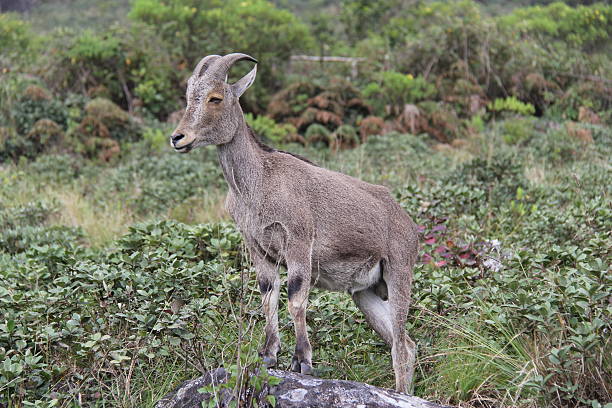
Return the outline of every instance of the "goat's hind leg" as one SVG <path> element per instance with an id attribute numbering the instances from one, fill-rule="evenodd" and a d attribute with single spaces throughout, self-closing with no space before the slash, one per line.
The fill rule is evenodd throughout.
<path id="1" fill-rule="evenodd" d="M 385 341 L 392 351 L 393 367 L 396 380 L 396 389 L 401 392 L 408 392 L 411 385 L 414 367 L 415 355 L 415 346 L 413 342 L 406 333 L 404 327 L 406 317 L 403 305 L 396 305 L 400 302 L 390 301 L 385 301 L 378 295 L 374 289 L 370 288 L 365 290 L 353 293 L 353 299 L 358 307 L 364 314 L 368 323 Z M 394 293 L 397 300 L 402 298 Z"/>
<path id="2" fill-rule="evenodd" d="M 278 303 L 280 287 L 280 278 L 278 266 L 259 256 L 258 254 L 252 257 L 256 271 L 258 284 L 262 298 L 262 305 L 266 320 L 266 324 L 265 331 L 266 337 L 264 345 L 260 351 L 260 354 L 266 367 L 274 367 L 277 362 L 277 354 L 280 348 L 280 340 L 278 326 Z"/>
<path id="3" fill-rule="evenodd" d="M 391 317 L 391 310 L 389 304 L 376 294 L 375 290 L 369 288 L 364 290 L 353 293 L 352 297 L 355 303 L 364 314 L 367 322 L 382 339 L 392 348 L 393 343 L 393 327 Z"/>
<path id="4" fill-rule="evenodd" d="M 405 326 L 411 299 L 411 287 L 412 279 L 411 266 L 408 264 L 399 265 L 388 262 L 383 273 L 383 278 L 387 284 L 392 327 L 392 354 L 393 366 L 396 382 L 396 390 L 402 392 L 407 392 L 411 391 L 413 378 L 416 355 L 416 345 L 409 336 L 406 331 Z"/>

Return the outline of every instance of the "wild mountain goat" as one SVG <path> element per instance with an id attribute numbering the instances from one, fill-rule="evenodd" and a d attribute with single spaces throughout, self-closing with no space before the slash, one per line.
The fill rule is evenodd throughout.
<path id="1" fill-rule="evenodd" d="M 256 66 L 245 76 L 233 84 L 227 82 L 228 71 L 234 63 L 243 60 L 258 62 L 246 54 L 234 53 L 225 56 L 211 55 L 200 60 L 188 82 L 186 111 L 171 138 L 171 145 L 177 152 L 186 153 L 199 146 L 217 145 L 219 161 L 229 189 L 225 205 L 244 237 L 256 270 L 266 321 L 266 338 L 261 354 L 267 366 L 275 366 L 280 345 L 277 313 L 280 282 L 279 265 L 286 267 L 288 276 L 288 308 L 294 322 L 296 338 L 296 348 L 291 365 L 292 370 L 307 374 L 312 373 L 312 352 L 308 337 L 305 315 L 310 286 L 350 293 L 371 326 L 391 348 L 397 390 L 407 392 L 411 386 L 415 359 L 415 345 L 404 328 L 409 306 L 413 267 L 417 254 L 417 233 L 413 221 L 392 198 L 387 188 L 367 183 L 346 175 L 322 168 L 299 156 L 273 149 L 262 143 L 245 122 L 238 99 L 255 80 Z"/>

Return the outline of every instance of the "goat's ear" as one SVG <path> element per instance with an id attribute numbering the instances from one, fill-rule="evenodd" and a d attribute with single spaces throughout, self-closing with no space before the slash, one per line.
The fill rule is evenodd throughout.
<path id="1" fill-rule="evenodd" d="M 240 97 L 253 83 L 256 77 L 257 65 L 247 74 L 235 83 L 231 85 L 232 92 L 236 97 Z"/>

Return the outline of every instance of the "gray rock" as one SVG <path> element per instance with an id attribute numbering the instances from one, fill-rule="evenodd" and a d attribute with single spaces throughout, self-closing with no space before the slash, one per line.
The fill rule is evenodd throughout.
<path id="1" fill-rule="evenodd" d="M 219 368 L 207 372 L 202 376 L 195 379 L 183 382 L 177 389 L 163 397 L 155 406 L 157 408 L 182 408 L 201 407 L 202 402 L 210 400 L 211 395 L 207 393 L 200 393 L 197 389 L 212 384 L 220 384 L 225 382 L 229 375 L 224 368 Z M 231 399 L 231 395 L 222 395 L 221 400 L 227 399 Z M 230 394 L 228 392 L 224 394 Z"/>
<path id="2" fill-rule="evenodd" d="M 301 374 L 276 370 L 268 370 L 269 374 L 282 380 L 278 385 L 264 388 L 259 394 L 252 397 L 257 400 L 260 407 L 271 406 L 266 403 L 266 395 L 273 395 L 276 399 L 276 408 L 321 408 L 325 407 L 350 408 L 445 408 L 443 406 L 412 396 L 354 381 L 320 379 Z M 220 384 L 226 381 L 229 375 L 222 367 L 208 372 L 196 379 L 187 381 L 182 384 L 174 391 L 168 394 L 157 403 L 156 408 L 189 408 L 200 407 L 211 398 L 211 394 L 199 393 L 198 389 L 211 383 Z M 217 407 L 223 408 L 228 406 L 230 401 L 234 398 L 230 390 L 225 390 L 218 396 Z"/>

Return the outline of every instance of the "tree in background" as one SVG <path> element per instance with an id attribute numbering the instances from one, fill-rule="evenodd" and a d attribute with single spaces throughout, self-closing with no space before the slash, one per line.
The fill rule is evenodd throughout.
<path id="1" fill-rule="evenodd" d="M 38 73 L 52 90 L 60 94 L 77 93 L 92 97 L 101 96 L 108 98 L 131 112 L 142 106 L 159 118 L 165 118 L 169 113 L 178 109 L 180 97 L 175 90 L 180 82 L 176 67 L 168 53 L 169 47 L 157 36 L 152 28 L 140 23 L 128 27 L 114 26 L 106 30 L 98 32 L 86 30 L 78 34 L 70 30 L 66 30 L 51 42 L 45 57 L 48 61 L 44 69 Z"/>
<path id="2" fill-rule="evenodd" d="M 517 31 L 525 37 L 533 37 L 543 42 L 552 41 L 560 42 L 565 46 L 569 45 L 581 48 L 585 51 L 590 52 L 609 46 L 609 42 L 612 37 L 612 7 L 603 3 L 600 3 L 590 7 L 580 6 L 573 8 L 561 2 L 556 2 L 546 7 L 538 6 L 516 9 L 512 13 L 499 18 L 500 26 Z"/>
<path id="3" fill-rule="evenodd" d="M 244 96 L 249 109 L 256 110 L 265 107 L 270 90 L 278 89 L 282 85 L 284 68 L 291 54 L 313 49 L 314 41 L 306 25 L 300 21 L 289 11 L 279 9 L 269 2 L 262 0 L 231 0 L 227 1 L 213 0 L 200 1 L 196 0 L 136 0 L 130 15 L 131 19 L 143 21 L 156 28 L 163 39 L 171 45 L 175 59 L 183 59 L 183 66 L 190 70 L 202 56 L 213 54 L 224 54 L 232 52 L 245 52 L 262 61 L 257 82 L 253 92 Z M 235 72 L 236 78 L 243 73 Z"/>
<path id="4" fill-rule="evenodd" d="M 309 22 L 313 36 L 316 40 L 318 53 L 319 56 L 325 56 L 325 49 L 331 44 L 335 42 L 334 16 L 322 13 L 320 14 L 316 14 L 311 17 Z"/>
<path id="5" fill-rule="evenodd" d="M 393 16 L 397 14 L 413 1 L 407 0 L 342 0 L 342 8 L 340 16 L 340 20 L 343 24 L 349 43 L 354 44 L 365 37 L 369 34 L 379 32 Z"/>

